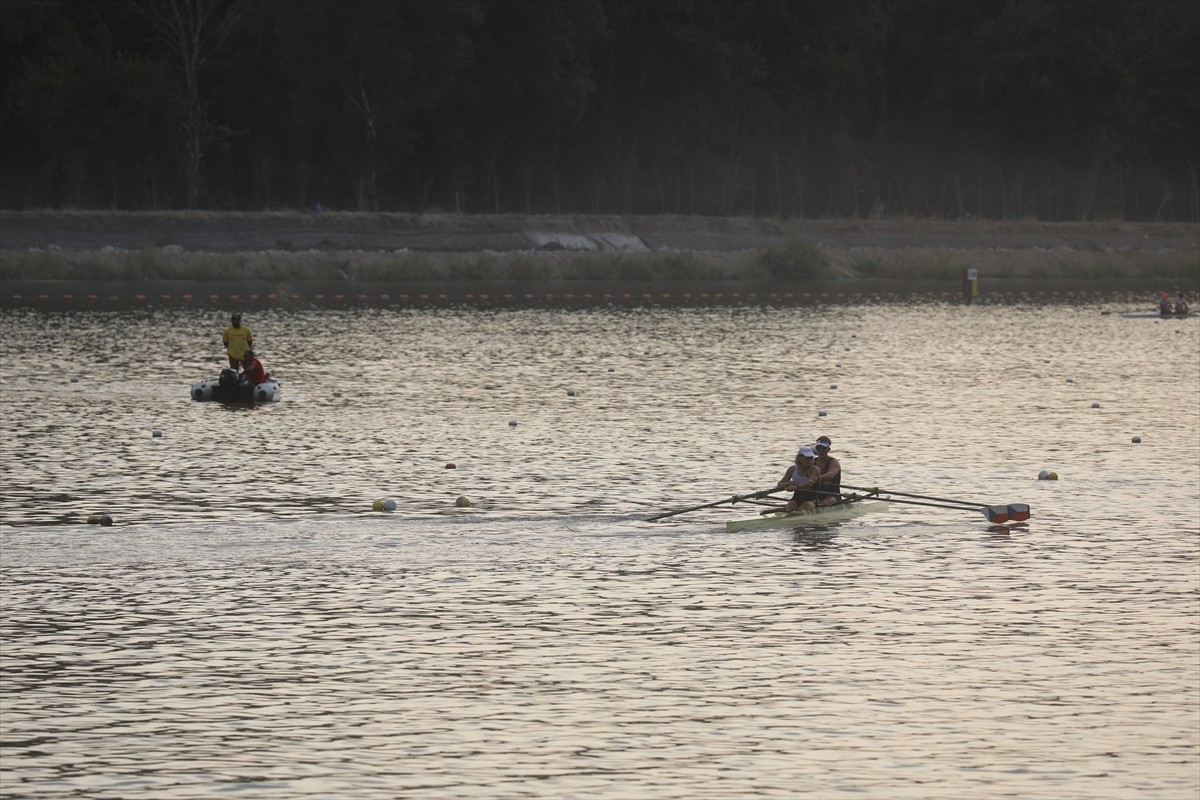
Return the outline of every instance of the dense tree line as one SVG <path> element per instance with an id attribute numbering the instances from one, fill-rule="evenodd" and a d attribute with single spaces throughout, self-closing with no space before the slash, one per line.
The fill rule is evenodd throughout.
<path id="1" fill-rule="evenodd" d="M 223 0 L 5 0 L 0 5 L 0 205 L 6 208 L 65 208 L 258 210 L 317 207 L 385 211 L 748 215 L 796 217 L 930 216 L 1065 219 L 1200 220 L 1196 173 L 1200 138 L 1200 4 L 1190 0 Z"/>

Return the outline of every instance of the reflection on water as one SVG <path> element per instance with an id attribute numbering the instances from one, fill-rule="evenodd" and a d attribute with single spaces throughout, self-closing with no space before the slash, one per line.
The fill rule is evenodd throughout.
<path id="1" fill-rule="evenodd" d="M 16 797 L 207 797 L 232 791 L 255 797 L 660 797 L 1185 798 L 1200 792 L 1200 410 L 1197 372 L 1149 382 L 1145 363 L 1196 364 L 1200 324 L 1102 316 L 1097 308 L 889 307 L 646 311 L 269 311 L 250 317 L 266 365 L 284 383 L 279 403 L 246 409 L 190 401 L 188 386 L 219 371 L 221 314 L 0 314 L 2 473 L 0 545 L 0 790 Z M 1029 526 L 991 531 L 981 516 L 908 505 L 820 529 L 724 533 L 724 521 L 755 513 L 747 507 L 705 509 L 647 524 L 643 517 L 773 485 L 794 447 L 828 433 L 851 483 L 1033 507 Z M 112 529 L 82 524 L 95 511 L 113 514 Z M 371 512 L 379 497 L 396 498 L 396 513 Z M 1062 480 L 1036 481 L 1046 467 Z"/>

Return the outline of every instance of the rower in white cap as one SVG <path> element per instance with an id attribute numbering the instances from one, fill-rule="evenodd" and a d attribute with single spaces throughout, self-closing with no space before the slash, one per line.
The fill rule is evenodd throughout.
<path id="1" fill-rule="evenodd" d="M 820 471 L 815 465 L 815 453 L 810 446 L 801 446 L 797 452 L 793 466 L 789 467 L 777 485 L 778 489 L 788 489 L 793 491 L 793 496 L 787 503 L 784 510 L 790 512 L 798 510 L 802 507 L 814 507 L 820 496 L 816 490 L 817 485 L 820 481 Z"/>

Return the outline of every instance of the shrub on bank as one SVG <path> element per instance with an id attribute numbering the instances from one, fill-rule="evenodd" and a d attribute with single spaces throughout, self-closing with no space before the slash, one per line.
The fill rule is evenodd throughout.
<path id="1" fill-rule="evenodd" d="M 801 237 L 788 237 L 780 244 L 764 250 L 758 258 L 758 263 L 765 271 L 768 277 L 783 280 L 821 280 L 831 278 L 834 272 L 833 265 L 823 250 L 809 239 Z"/>

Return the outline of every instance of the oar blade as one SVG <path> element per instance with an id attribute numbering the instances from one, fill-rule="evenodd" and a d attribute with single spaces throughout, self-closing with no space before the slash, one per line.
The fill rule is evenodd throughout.
<path id="1" fill-rule="evenodd" d="M 989 522 L 996 524 L 1004 523 L 1009 521 L 1009 506 L 1000 505 L 994 506 L 986 506 L 982 509 Z"/>
<path id="2" fill-rule="evenodd" d="M 1011 504 L 1007 506 L 1007 514 L 1010 521 L 1024 521 L 1030 519 L 1030 507 L 1026 504 Z"/>

